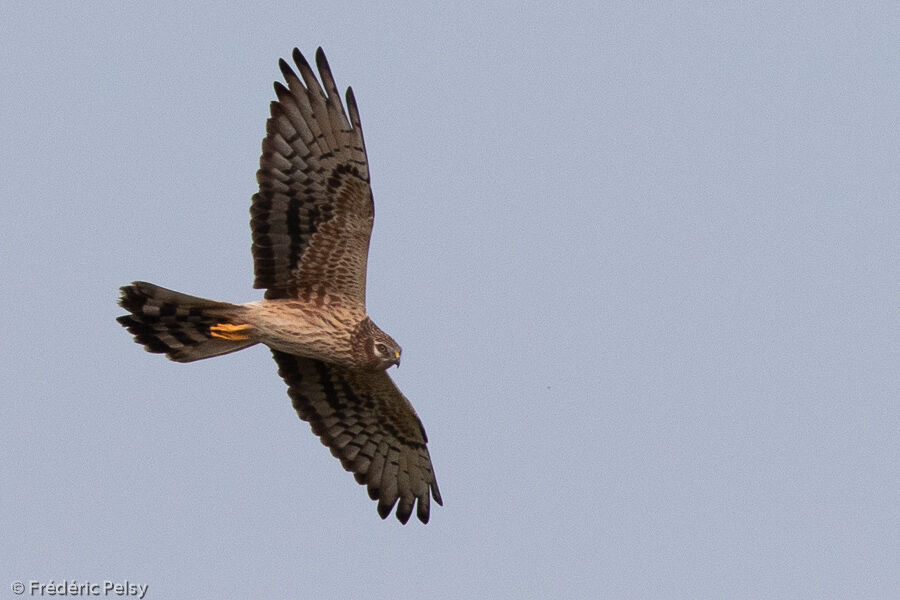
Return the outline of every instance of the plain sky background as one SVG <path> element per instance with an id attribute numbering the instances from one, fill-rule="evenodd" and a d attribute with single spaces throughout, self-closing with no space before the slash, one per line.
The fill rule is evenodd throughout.
<path id="1" fill-rule="evenodd" d="M 150 585 L 147 598 L 615 598 L 900 598 L 900 10 L 895 3 L 526 3 L 255 3 L 4 3 L 0 4 L 1 396 L 0 417 L 0 598 L 12 598 L 12 581 L 128 581 Z M 368 312 L 404 346 L 403 368 L 391 373 L 423 418 L 444 500 L 427 526 L 379 520 L 374 504 L 297 417 L 265 347 L 185 366 L 143 352 L 115 322 L 117 287 L 137 278 L 222 301 L 253 301 L 248 208 L 278 62 L 296 45 L 309 56 L 324 46 L 339 87 L 354 86 L 367 141 L 377 213 L 369 263 Z"/>

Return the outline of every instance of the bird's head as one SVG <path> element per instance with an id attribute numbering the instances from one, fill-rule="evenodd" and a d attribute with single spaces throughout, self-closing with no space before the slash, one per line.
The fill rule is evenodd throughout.
<path id="1" fill-rule="evenodd" d="M 378 368 L 386 369 L 393 365 L 400 365 L 402 349 L 396 341 L 384 332 L 377 330 L 372 337 L 371 344 L 372 342 L 371 351 L 378 364 Z"/>
<path id="2" fill-rule="evenodd" d="M 353 332 L 351 341 L 353 349 L 355 364 L 360 367 L 375 370 L 384 370 L 393 365 L 399 365 L 402 350 L 398 343 L 390 336 L 381 330 L 367 317 L 358 323 Z"/>

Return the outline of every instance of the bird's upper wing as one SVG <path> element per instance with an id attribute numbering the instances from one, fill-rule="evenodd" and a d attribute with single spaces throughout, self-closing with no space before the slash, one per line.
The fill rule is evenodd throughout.
<path id="1" fill-rule="evenodd" d="M 315 55 L 321 79 L 321 85 L 303 55 L 295 48 L 292 55 L 301 77 L 282 59 L 279 64 L 287 85 L 275 82 L 277 101 L 272 102 L 257 177 L 260 191 L 253 196 L 251 208 L 252 249 L 255 269 L 254 288 L 267 288 L 266 299 L 302 297 L 321 301 L 328 300 L 364 309 L 367 255 L 374 214 L 367 159 L 357 106 L 351 88 L 347 89 L 348 120 L 327 61 L 321 47 Z"/>
<path id="2" fill-rule="evenodd" d="M 395 516 L 403 523 L 407 522 L 417 501 L 416 515 L 424 523 L 428 523 L 430 507 L 430 492 L 438 504 L 442 503 L 426 444 L 427 438 L 424 429 L 413 408 L 385 371 L 356 371 L 273 350 L 280 374 L 289 386 L 288 393 L 301 419 L 309 422 L 313 431 L 360 484 L 367 485 L 369 496 L 378 502 L 378 514 L 385 519 L 399 500 Z"/>

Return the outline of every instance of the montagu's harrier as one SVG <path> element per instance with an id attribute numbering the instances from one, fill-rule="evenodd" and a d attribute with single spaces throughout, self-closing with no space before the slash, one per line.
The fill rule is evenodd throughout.
<path id="1" fill-rule="evenodd" d="M 257 177 L 260 189 L 251 202 L 252 251 L 255 268 L 254 288 L 265 288 L 265 300 L 237 305 L 191 296 L 140 281 L 121 288 L 120 305 L 131 313 L 117 319 L 148 350 L 182 363 L 231 353 L 259 343 L 269 346 L 297 413 L 376 501 L 379 515 L 385 519 L 397 504 L 396 517 L 406 524 L 414 506 L 421 522 L 429 521 L 430 496 L 442 503 L 426 443 L 426 433 L 413 408 L 385 371 L 400 362 L 401 347 L 368 318 L 365 306 L 366 265 L 374 212 L 366 151 L 356 102 L 351 88 L 346 91 L 348 118 L 322 48 L 315 53 L 321 84 L 303 55 L 295 48 L 292 55 L 300 76 L 282 59 L 279 64 L 287 85 L 275 82 L 276 101 L 272 101 Z"/>

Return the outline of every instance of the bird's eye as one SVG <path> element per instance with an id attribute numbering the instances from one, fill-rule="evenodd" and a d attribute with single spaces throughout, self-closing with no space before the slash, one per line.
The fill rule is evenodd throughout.
<path id="1" fill-rule="evenodd" d="M 375 347 L 377 352 L 382 356 L 386 356 L 388 352 L 387 353 L 387 349 L 385 345 L 381 343 L 377 343 Z"/>

